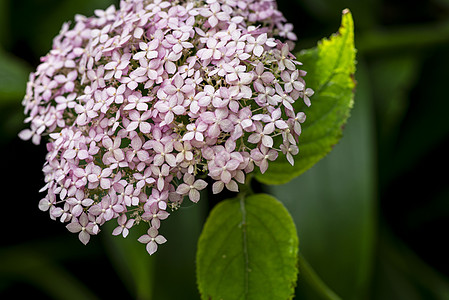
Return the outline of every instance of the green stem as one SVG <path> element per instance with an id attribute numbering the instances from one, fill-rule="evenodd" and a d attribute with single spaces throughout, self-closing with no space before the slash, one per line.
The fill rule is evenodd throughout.
<path id="1" fill-rule="evenodd" d="M 330 300 L 342 300 L 339 296 L 327 286 L 313 269 L 302 255 L 300 252 L 298 255 L 298 263 L 300 278 L 302 280 L 318 295 L 319 295 L 321 299 Z"/>
<path id="2" fill-rule="evenodd" d="M 254 194 L 254 193 L 251 187 L 251 181 L 253 177 L 253 173 L 252 175 L 251 173 L 246 175 L 246 179 L 244 184 L 239 184 L 239 196 L 246 197 L 250 195 Z"/>

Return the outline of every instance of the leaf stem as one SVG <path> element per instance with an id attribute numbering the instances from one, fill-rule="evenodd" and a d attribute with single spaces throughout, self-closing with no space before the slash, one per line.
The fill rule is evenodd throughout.
<path id="1" fill-rule="evenodd" d="M 247 243 L 246 216 L 245 199 L 245 195 L 244 194 L 240 194 L 239 199 L 240 205 L 240 209 L 242 216 L 242 220 L 241 224 L 242 230 L 242 236 L 243 250 L 245 267 L 244 290 L 245 299 L 247 299 L 248 292 L 249 272 L 250 272 L 249 267 L 248 247 Z"/>
<path id="2" fill-rule="evenodd" d="M 320 296 L 321 299 L 330 300 L 342 300 L 339 296 L 327 286 L 313 269 L 306 260 L 300 252 L 298 255 L 298 266 L 301 279 Z"/>

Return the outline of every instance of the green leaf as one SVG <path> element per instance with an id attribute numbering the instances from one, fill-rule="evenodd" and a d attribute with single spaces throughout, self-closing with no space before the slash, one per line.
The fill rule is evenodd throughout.
<path id="1" fill-rule="evenodd" d="M 255 299 L 259 300 L 270 299 L 292 299 L 297 276 L 298 240 L 295 225 L 289 213 L 281 203 L 271 196 L 264 194 L 256 194 L 251 196 L 225 200 L 217 205 L 212 211 L 207 220 L 199 240 L 197 254 L 197 280 L 202 299 L 212 299 L 241 300 Z"/>
<path id="2" fill-rule="evenodd" d="M 355 70 L 355 57 L 353 20 L 349 10 L 344 10 L 340 30 L 329 39 L 324 39 L 314 48 L 300 52 L 297 59 L 303 63 L 302 69 L 308 72 L 305 78 L 307 86 L 316 92 L 311 98 L 312 105 L 308 108 L 300 101 L 295 102 L 295 111 L 305 111 L 307 118 L 302 127 L 302 133 L 299 139 L 299 151 L 293 167 L 282 157 L 271 163 L 266 173 L 262 174 L 256 174 L 256 179 L 265 184 L 283 184 L 300 175 L 310 168 L 331 151 L 334 145 L 338 143 L 342 135 L 343 126 L 349 116 L 353 103 L 355 84 L 354 76 Z"/>

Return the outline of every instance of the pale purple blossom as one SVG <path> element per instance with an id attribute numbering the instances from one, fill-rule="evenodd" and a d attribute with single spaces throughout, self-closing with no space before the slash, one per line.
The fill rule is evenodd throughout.
<path id="1" fill-rule="evenodd" d="M 114 229 L 112 233 L 112 235 L 118 235 L 122 234 L 122 235 L 125 239 L 129 233 L 129 229 L 131 229 L 134 224 L 135 220 L 133 219 L 131 219 L 127 220 L 127 218 L 126 214 L 121 214 L 117 219 L 118 224 L 119 226 Z"/>
<path id="2" fill-rule="evenodd" d="M 88 217 L 84 212 L 77 220 L 76 217 L 73 221 L 66 226 L 69 231 L 73 233 L 79 233 L 78 237 L 81 242 L 86 245 L 89 241 L 90 239 L 90 235 L 96 234 L 94 232 L 94 225 L 91 221 L 90 223 Z"/>
<path id="3" fill-rule="evenodd" d="M 200 179 L 199 179 L 195 181 L 195 177 L 189 173 L 185 173 L 183 179 L 183 183 L 179 185 L 176 191 L 178 194 L 183 195 L 188 195 L 190 200 L 193 202 L 198 202 L 200 199 L 200 195 L 199 191 L 204 189 L 207 185 L 207 184 L 204 180 Z"/>
<path id="4" fill-rule="evenodd" d="M 200 191 L 206 188 L 206 177 L 210 177 L 212 193 L 224 190 L 239 191 L 239 184 L 245 184 L 246 175 L 256 169 L 263 173 L 269 169 L 269 163 L 277 159 L 285 159 L 292 164 L 299 149 L 297 145 L 306 113 L 294 111 L 299 98 L 309 107 L 313 93 L 304 80 L 306 72 L 297 69 L 301 65 L 290 51 L 296 37 L 291 26 L 277 9 L 274 0 L 234 1 L 191 1 L 136 0 L 121 1 L 119 9 L 111 6 L 104 10 L 96 10 L 93 17 L 77 16 L 72 26 L 67 22 L 53 42 L 53 49 L 41 59 L 41 63 L 30 76 L 23 102 L 27 127 L 19 133 L 20 138 L 39 144 L 42 137 L 46 138 L 48 154 L 43 169 L 45 184 L 41 191 L 47 193 L 39 202 L 39 209 L 48 212 L 51 219 L 59 219 L 86 244 L 105 222 L 117 219 L 118 225 L 112 234 L 126 236 L 138 223 L 146 223 L 150 230 L 138 239 L 152 255 L 165 240 L 157 231 L 171 211 L 182 205 L 185 195 L 193 202 L 200 201 Z"/>
<path id="5" fill-rule="evenodd" d="M 151 222 L 151 226 L 157 229 L 159 229 L 160 225 L 160 220 L 165 220 L 170 215 L 167 211 L 160 209 L 157 202 L 147 202 L 144 207 L 145 212 L 143 213 L 141 217 L 145 220 Z"/>
<path id="6" fill-rule="evenodd" d="M 141 236 L 138 240 L 140 243 L 147 244 L 146 247 L 147 252 L 151 255 L 155 253 L 157 251 L 158 245 L 158 244 L 162 244 L 166 242 L 166 238 L 159 234 L 157 229 L 153 227 L 150 227 L 147 232 L 147 234 Z"/>

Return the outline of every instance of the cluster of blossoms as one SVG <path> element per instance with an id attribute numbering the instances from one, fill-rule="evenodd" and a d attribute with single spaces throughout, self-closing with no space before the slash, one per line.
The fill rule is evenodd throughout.
<path id="1" fill-rule="evenodd" d="M 79 234 L 79 238 L 85 245 L 107 220 L 117 219 L 118 226 L 112 233 L 126 237 L 131 227 L 141 222 L 149 223 L 148 233 L 138 239 L 147 245 L 147 251 L 152 255 L 166 239 L 159 234 L 160 221 L 169 217 L 169 211 L 178 208 L 185 197 L 196 203 L 200 198 L 200 193 L 207 185 L 205 177 L 211 177 L 213 193 L 218 193 L 225 187 L 232 191 L 238 191 L 238 183 L 244 183 L 246 174 L 253 171 L 255 165 L 264 173 L 268 167 L 268 161 L 274 161 L 282 151 L 291 164 L 298 151 L 297 142 L 305 116 L 303 112 L 295 113 L 292 104 L 300 97 L 307 106 L 313 91 L 305 88 L 304 72 L 297 69 L 298 63 L 290 52 L 295 36 L 273 0 L 135 0 L 121 2 L 119 11 L 113 5 L 105 10 L 96 10 L 93 17 L 76 16 L 74 26 L 65 24 L 53 44 L 53 48 L 31 76 L 23 103 L 30 127 L 19 134 L 37 144 L 44 135 L 48 137 L 46 162 L 44 166 L 46 196 L 39 202 L 39 209 L 49 212 L 51 218 L 67 223 L 68 230 Z"/>

